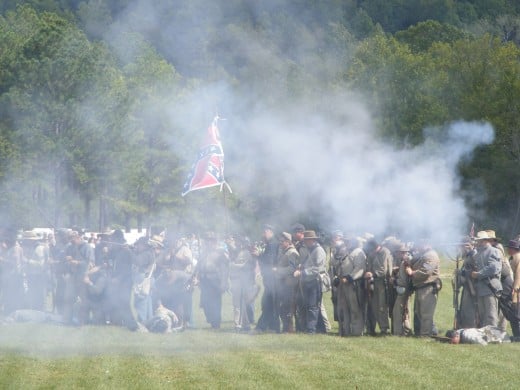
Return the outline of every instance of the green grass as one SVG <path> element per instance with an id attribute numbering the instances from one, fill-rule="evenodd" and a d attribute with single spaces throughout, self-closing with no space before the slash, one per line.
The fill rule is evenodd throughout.
<path id="1" fill-rule="evenodd" d="M 0 388 L 105 388 L 109 389 L 146 388 L 292 388 L 304 389 L 327 388 L 391 389 L 416 388 L 423 389 L 436 388 L 476 389 L 489 388 L 509 389 L 518 388 L 517 358 L 520 354 L 520 344 L 489 345 L 485 347 L 474 345 L 450 345 L 427 339 L 388 337 L 341 338 L 333 334 L 316 336 L 263 334 L 259 335 L 245 335 L 232 332 L 230 301 L 228 295 L 225 300 L 223 329 L 217 331 L 209 330 L 196 304 L 194 304 L 198 329 L 167 335 L 133 333 L 116 327 L 94 327 L 72 328 L 47 325 L 21 324 L 4 325 L 0 327 Z M 451 327 L 453 316 L 451 286 L 447 278 L 441 292 L 435 319 L 441 334 Z M 331 314 L 329 296 L 325 300 Z"/>

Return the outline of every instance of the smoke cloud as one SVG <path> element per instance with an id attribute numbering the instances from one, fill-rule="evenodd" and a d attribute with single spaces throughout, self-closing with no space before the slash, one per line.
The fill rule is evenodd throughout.
<path id="1" fill-rule="evenodd" d="M 170 111 L 172 123 L 197 137 L 198 131 L 209 122 L 216 109 L 227 121 L 221 123 L 221 132 L 226 158 L 226 176 L 237 197 L 246 203 L 250 195 L 266 194 L 266 202 L 258 201 L 254 207 L 258 218 L 275 224 L 281 229 L 287 228 L 299 216 L 311 215 L 319 227 L 325 229 L 341 228 L 352 234 L 370 232 L 379 236 L 394 234 L 411 239 L 426 237 L 439 242 L 450 241 L 468 232 L 467 211 L 460 190 L 460 180 L 457 170 L 459 162 L 469 158 L 476 147 L 494 142 L 494 130 L 488 123 L 456 122 L 424 130 L 424 142 L 418 146 L 399 148 L 381 141 L 366 105 L 360 98 L 345 91 L 340 93 L 327 89 L 308 92 L 307 86 L 300 86 L 305 91 L 297 98 L 291 96 L 280 106 L 280 89 L 275 83 L 296 77 L 294 64 L 282 62 L 276 48 L 248 30 L 234 47 L 218 47 L 223 51 L 217 58 L 255 58 L 257 69 L 263 69 L 265 86 L 249 85 L 247 77 L 240 68 L 229 69 L 231 63 L 219 64 L 243 78 L 237 87 L 229 78 L 201 86 L 185 99 L 181 110 L 165 106 L 165 111 Z M 187 65 L 196 50 L 209 50 L 202 43 L 215 41 L 210 25 L 222 25 L 221 34 L 233 31 L 231 10 L 202 7 L 205 2 L 198 2 L 189 10 L 200 9 L 198 22 L 181 19 L 182 7 L 176 13 L 160 3 L 154 5 L 140 0 L 130 5 L 106 38 L 110 41 L 128 28 L 146 34 L 152 31 L 158 35 L 162 51 L 183 74 L 189 73 Z M 301 25 L 302 37 L 290 51 L 309 56 L 320 43 L 319 38 Z M 266 4 L 261 10 L 254 8 L 248 10 L 258 21 L 269 8 Z M 233 224 L 240 227 L 239 216 Z M 205 122 L 199 121 L 205 110 Z"/>
<path id="2" fill-rule="evenodd" d="M 274 117 L 268 113 L 251 124 L 251 130 L 255 137 L 254 145 L 259 145 L 257 152 L 247 154 L 256 157 L 256 163 L 263 166 L 284 190 L 280 197 L 285 203 L 281 209 L 295 213 L 318 215 L 322 226 L 340 228 L 352 234 L 370 232 L 380 237 L 392 233 L 413 240 L 420 238 L 429 238 L 437 242 L 449 242 L 468 232 L 467 212 L 460 191 L 460 181 L 457 168 L 462 159 L 470 158 L 472 152 L 477 146 L 492 143 L 495 133 L 489 124 L 458 122 L 449 124 L 443 128 L 426 129 L 424 143 L 413 147 L 399 149 L 381 141 L 376 135 L 366 110 L 358 103 L 346 100 L 331 99 L 348 111 L 342 115 L 350 120 L 340 123 L 317 115 L 305 121 L 305 112 L 301 112 L 300 119 Z M 253 178 L 244 186 L 252 188 L 262 186 Z M 233 179 L 239 181 L 244 177 L 228 165 L 230 171 L 234 171 Z"/>

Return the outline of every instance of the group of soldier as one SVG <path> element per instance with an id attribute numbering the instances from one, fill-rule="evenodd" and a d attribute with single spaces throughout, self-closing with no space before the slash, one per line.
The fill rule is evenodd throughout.
<path id="1" fill-rule="evenodd" d="M 378 326 L 380 334 L 428 336 L 438 336 L 434 320 L 434 314 L 442 284 L 439 274 L 440 260 L 430 241 L 423 239 L 414 244 L 405 244 L 395 237 L 388 237 L 380 242 L 369 236 L 346 239 L 340 231 L 333 234 L 330 267 L 333 280 L 332 295 L 340 335 L 375 335 Z M 474 237 L 469 235 L 453 245 L 457 248 L 456 265 L 452 282 L 455 312 L 453 328 L 457 330 L 488 328 L 505 334 L 508 320 L 513 334 L 511 341 L 520 341 L 520 305 L 519 301 L 520 281 L 520 236 L 509 241 L 504 247 L 493 230 L 479 231 Z M 412 295 L 413 299 L 413 321 L 410 312 Z"/>
<path id="2" fill-rule="evenodd" d="M 174 243 L 170 249 L 166 250 L 163 236 L 142 237 L 132 244 L 127 243 L 121 230 L 116 230 L 109 234 L 100 234 L 95 237 L 86 237 L 77 230 L 69 229 L 57 229 L 54 234 L 38 235 L 29 230 L 20 235 L 4 234 L 0 245 L 0 304 L 2 319 L 19 321 L 48 321 L 67 325 L 102 324 L 122 325 L 132 330 L 172 331 L 183 327 L 182 321 L 189 322 L 191 305 L 189 289 L 187 283 L 191 276 L 192 258 L 186 238 Z M 189 250 L 188 256 L 183 255 Z"/>
<path id="3" fill-rule="evenodd" d="M 461 244 L 461 267 L 457 266 L 454 281 L 454 302 L 456 309 L 455 328 L 465 329 L 485 327 L 496 327 L 505 332 L 508 320 L 513 334 L 511 341 L 520 341 L 520 305 L 519 301 L 520 285 L 520 236 L 511 239 L 504 247 L 496 236 L 493 230 L 479 231 L 474 238 L 466 237 Z M 458 302 L 459 291 L 461 293 L 460 302 Z"/>
<path id="4" fill-rule="evenodd" d="M 347 236 L 341 231 L 333 231 L 329 242 L 324 244 L 314 231 L 308 230 L 302 224 L 295 224 L 290 231 L 275 235 L 272 226 L 266 225 L 263 231 L 263 246 L 260 251 L 255 248 L 247 255 L 238 256 L 259 264 L 265 291 L 261 303 L 261 315 L 256 326 L 256 331 L 304 332 L 308 333 L 325 332 L 331 328 L 322 300 L 322 294 L 330 290 L 334 309 L 334 320 L 338 322 L 339 336 L 384 335 L 391 334 L 401 336 L 413 335 L 423 337 L 438 336 L 434 318 L 439 292 L 442 288 L 439 255 L 428 239 L 422 239 L 414 243 L 406 243 L 392 236 L 379 241 L 371 234 L 366 233 L 361 236 Z M 463 329 L 493 327 L 505 333 L 508 320 L 513 333 L 512 341 L 520 341 L 520 265 L 520 237 L 509 241 L 504 248 L 493 230 L 479 231 L 474 237 L 465 237 L 455 244 L 457 250 L 456 267 L 453 280 L 455 317 L 453 327 Z M 233 301 L 236 306 L 242 305 L 244 298 L 252 295 L 243 293 Z M 243 326 L 238 315 L 234 323 L 239 329 Z M 231 254 L 230 265 L 236 265 Z"/>
<path id="5" fill-rule="evenodd" d="M 325 333 L 331 329 L 322 294 L 330 290 L 339 336 L 384 335 L 436 336 L 434 315 L 442 283 L 439 274 L 440 258 L 427 239 L 408 244 L 393 236 L 377 241 L 373 235 L 349 236 L 335 230 L 326 242 L 315 232 L 298 223 L 285 231 L 277 232 L 272 225 L 263 225 L 261 241 L 252 243 L 246 235 L 236 234 L 220 240 L 214 232 L 208 232 L 200 239 L 194 234 L 184 237 L 157 235 L 142 237 L 132 244 L 127 243 L 121 230 L 88 238 L 73 229 L 57 229 L 54 235 L 36 236 L 26 232 L 20 237 L 4 237 L 0 249 L 0 294 L 2 315 L 14 318 L 32 318 L 29 314 L 51 312 L 52 316 L 32 316 L 69 324 L 111 324 L 125 326 L 131 330 L 168 332 L 193 327 L 192 305 L 194 287 L 200 288 L 200 306 L 211 328 L 219 329 L 222 321 L 222 295 L 231 292 L 234 329 L 238 332 Z M 492 231 L 482 231 L 457 243 L 460 250 L 453 282 L 455 315 L 454 328 L 505 327 L 509 320 L 514 338 L 519 337 L 520 239 L 510 240 L 504 249 Z M 255 303 L 261 291 L 260 316 L 255 322 Z M 413 295 L 413 321 L 411 313 Z"/>

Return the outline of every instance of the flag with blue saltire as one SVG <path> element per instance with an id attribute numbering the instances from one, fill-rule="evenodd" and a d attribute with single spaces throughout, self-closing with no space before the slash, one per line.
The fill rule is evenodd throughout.
<path id="1" fill-rule="evenodd" d="M 218 127 L 218 122 L 220 118 L 216 116 L 210 125 L 207 130 L 206 136 L 199 150 L 196 162 L 194 163 L 183 187 L 182 196 L 184 196 L 191 191 L 216 186 L 221 186 L 221 191 L 224 184 L 231 190 L 224 177 L 224 155 Z"/>

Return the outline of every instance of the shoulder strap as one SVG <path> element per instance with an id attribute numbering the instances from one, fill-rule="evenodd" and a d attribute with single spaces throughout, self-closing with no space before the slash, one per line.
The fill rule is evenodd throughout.
<path id="1" fill-rule="evenodd" d="M 153 274 L 155 270 L 156 266 L 156 262 L 153 262 L 152 266 L 148 274 L 148 275 L 145 276 L 144 279 L 150 279 Z"/>

